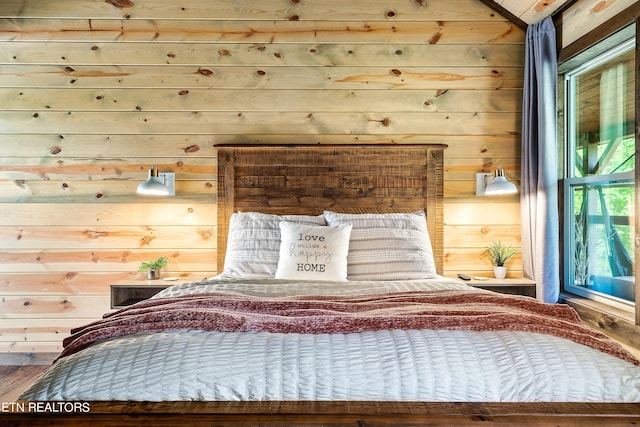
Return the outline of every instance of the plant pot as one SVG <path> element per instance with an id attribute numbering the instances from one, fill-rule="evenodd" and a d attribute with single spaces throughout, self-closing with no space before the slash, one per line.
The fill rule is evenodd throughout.
<path id="1" fill-rule="evenodd" d="M 160 278 L 160 270 L 158 269 L 151 269 L 147 270 L 147 279 L 150 280 L 155 280 Z"/>
<path id="2" fill-rule="evenodd" d="M 506 276 L 507 271 L 507 267 L 503 266 L 494 266 L 493 271 L 494 269 L 494 274 L 495 278 L 500 279 L 504 279 Z"/>

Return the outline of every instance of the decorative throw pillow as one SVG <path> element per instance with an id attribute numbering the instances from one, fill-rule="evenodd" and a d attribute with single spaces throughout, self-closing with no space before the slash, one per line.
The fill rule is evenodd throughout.
<path id="1" fill-rule="evenodd" d="M 350 239 L 348 261 L 348 280 L 397 280 L 426 278 L 436 274 L 434 257 L 426 222 L 425 212 L 378 214 L 342 214 L 329 211 L 324 212 L 328 225 L 353 224 Z"/>
<path id="2" fill-rule="evenodd" d="M 327 225 L 323 215 L 316 216 L 298 215 L 285 215 L 281 216 L 256 212 L 237 212 L 232 215 L 230 220 L 223 274 L 235 277 L 250 278 L 273 278 L 277 269 L 280 247 L 280 222 L 284 220 L 291 222 L 308 225 Z"/>
<path id="3" fill-rule="evenodd" d="M 280 223 L 281 241 L 279 261 L 275 277 L 281 279 L 343 281 L 347 279 L 347 257 L 349 249 L 349 239 L 352 226 L 348 224 L 330 227 L 326 226 L 308 226 L 284 221 Z"/>

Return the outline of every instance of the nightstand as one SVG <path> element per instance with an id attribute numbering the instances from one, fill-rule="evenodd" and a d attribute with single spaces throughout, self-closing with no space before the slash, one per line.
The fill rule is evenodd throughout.
<path id="1" fill-rule="evenodd" d="M 180 276 L 177 280 L 169 281 L 161 279 L 154 280 L 136 279 L 135 278 L 123 280 L 110 284 L 110 294 L 111 308 L 116 309 L 125 307 L 149 298 L 161 291 L 173 285 L 186 282 L 200 280 L 203 278 L 190 275 L 185 276 Z"/>
<path id="2" fill-rule="evenodd" d="M 491 277 L 487 277 L 488 280 L 481 281 L 472 278 L 470 281 L 464 281 L 457 279 L 468 285 L 501 293 L 521 295 L 533 297 L 535 298 L 536 294 L 536 284 L 533 280 L 525 278 L 512 278 L 498 279 Z"/>

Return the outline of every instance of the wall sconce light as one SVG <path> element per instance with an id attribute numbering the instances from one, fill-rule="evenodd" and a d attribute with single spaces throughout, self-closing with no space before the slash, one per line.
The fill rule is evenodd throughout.
<path id="1" fill-rule="evenodd" d="M 476 173 L 476 196 L 485 196 L 500 195 L 513 194 L 517 193 L 517 187 L 506 179 L 503 168 L 498 168 L 494 174 L 490 173 Z"/>
<path id="2" fill-rule="evenodd" d="M 160 172 L 152 166 L 149 170 L 149 174 L 147 180 L 137 186 L 137 193 L 139 194 L 159 196 L 175 196 L 175 173 L 171 172 Z"/>

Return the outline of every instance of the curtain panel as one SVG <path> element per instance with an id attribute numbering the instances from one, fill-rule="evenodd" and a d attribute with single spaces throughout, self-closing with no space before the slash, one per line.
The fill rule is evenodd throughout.
<path id="1" fill-rule="evenodd" d="M 550 303 L 557 303 L 560 289 L 559 246 L 557 136 L 557 68 L 556 33 L 551 17 L 529 26 L 526 33 L 525 75 L 524 79 L 522 123 L 521 182 L 520 201 L 523 269 L 526 276 L 535 280 L 537 284 L 536 294 L 538 299 Z"/>

